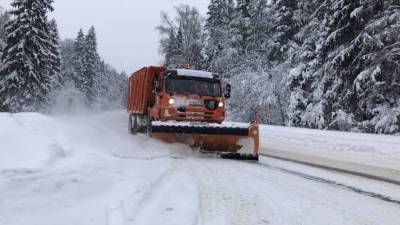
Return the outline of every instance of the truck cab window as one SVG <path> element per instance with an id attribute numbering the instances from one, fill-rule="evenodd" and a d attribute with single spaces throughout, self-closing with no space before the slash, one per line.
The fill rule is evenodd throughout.
<path id="1" fill-rule="evenodd" d="M 186 94 L 195 95 L 208 96 L 219 97 L 223 94 L 221 94 L 220 81 L 218 80 L 196 79 L 174 78 L 170 78 L 166 80 L 167 84 L 167 92 L 170 94 Z"/>

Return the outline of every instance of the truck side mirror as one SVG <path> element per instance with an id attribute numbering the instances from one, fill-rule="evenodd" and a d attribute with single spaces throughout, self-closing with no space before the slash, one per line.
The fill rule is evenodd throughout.
<path id="1" fill-rule="evenodd" d="M 228 99 L 231 97 L 231 85 L 230 84 L 226 84 L 226 85 L 224 89 L 224 96 L 227 100 Z"/>
<path id="2" fill-rule="evenodd" d="M 153 94 L 157 94 L 159 92 L 161 88 L 160 86 L 161 86 L 160 84 L 159 75 L 156 75 L 153 80 L 152 83 L 152 90 Z"/>

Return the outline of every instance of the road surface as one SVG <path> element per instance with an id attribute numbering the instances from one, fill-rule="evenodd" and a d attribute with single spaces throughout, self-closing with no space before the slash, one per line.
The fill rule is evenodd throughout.
<path id="1" fill-rule="evenodd" d="M 357 224 L 362 225 L 400 225 L 400 189 L 397 185 L 272 159 L 264 158 L 258 163 L 224 160 L 205 156 L 192 150 L 184 145 L 170 145 L 152 140 L 144 136 L 128 136 L 126 127 L 127 115 L 121 111 L 110 113 L 49 117 L 38 114 L 0 114 L 0 121 L 8 127 L 0 129 L 0 138 L 3 142 L 0 152 L 2 156 L 0 171 L 0 225 L 89 225 L 150 225 L 154 224 L 173 225 L 221 225 L 225 224 L 240 225 L 272 224 L 281 225 Z"/>

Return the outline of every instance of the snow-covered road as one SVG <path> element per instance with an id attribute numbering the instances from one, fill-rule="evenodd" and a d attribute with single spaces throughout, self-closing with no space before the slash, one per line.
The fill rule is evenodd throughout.
<path id="1" fill-rule="evenodd" d="M 135 137 L 128 135 L 126 127 L 127 115 L 121 111 L 110 113 L 49 117 L 38 114 L 0 114 L 0 225 L 7 225 L 142 225 L 163 224 L 177 225 L 198 224 L 211 225 L 234 224 L 242 225 L 269 224 L 283 225 L 302 224 L 316 225 L 323 224 L 358 224 L 395 225 L 400 224 L 400 187 L 395 185 L 276 160 L 264 158 L 260 164 L 211 158 L 193 152 L 185 145 L 169 145 L 141 136 Z"/>

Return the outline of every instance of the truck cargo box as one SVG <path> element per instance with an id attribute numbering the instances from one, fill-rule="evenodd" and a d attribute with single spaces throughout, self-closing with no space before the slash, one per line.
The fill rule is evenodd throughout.
<path id="1" fill-rule="evenodd" d="M 131 75 L 129 79 L 128 92 L 128 112 L 137 115 L 148 115 L 148 106 L 155 102 L 155 96 L 152 92 L 152 83 L 155 76 L 156 75 L 166 70 L 164 67 L 144 67 Z"/>

